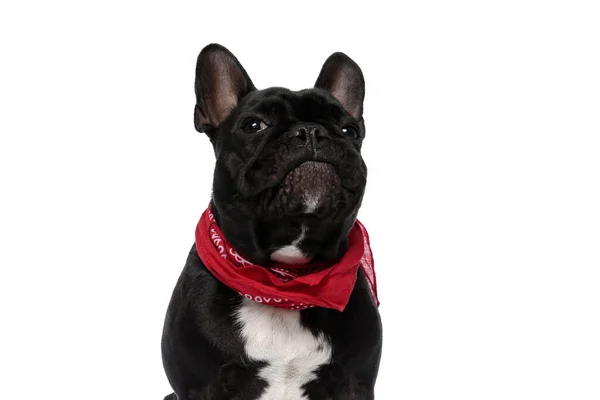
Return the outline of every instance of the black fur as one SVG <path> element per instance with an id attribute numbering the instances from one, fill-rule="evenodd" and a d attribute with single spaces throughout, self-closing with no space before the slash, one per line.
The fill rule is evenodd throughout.
<path id="1" fill-rule="evenodd" d="M 362 114 L 364 80 L 359 67 L 347 56 L 337 52 L 326 61 L 314 89 L 295 92 L 280 87 L 258 91 L 237 59 L 221 45 L 209 45 L 199 55 L 196 73 L 196 90 L 195 127 L 209 136 L 216 155 L 212 207 L 217 222 L 230 244 L 257 264 L 268 265 L 273 251 L 290 243 L 300 235 L 302 226 L 307 227 L 300 249 L 314 260 L 336 261 L 347 249 L 347 235 L 355 220 L 365 190 L 367 170 L 360 153 L 365 130 Z M 194 245 L 172 296 L 165 322 L 162 343 L 163 363 L 170 383 L 179 399 L 257 399 L 266 387 L 266 382 L 256 376 L 263 364 L 246 358 L 232 311 L 241 303 L 241 297 L 215 279 L 200 261 Z M 381 353 L 381 321 L 364 276 L 360 271 L 358 280 L 344 313 L 318 307 L 300 312 L 302 324 L 313 331 L 325 333 L 334 349 L 332 363 L 318 370 L 318 379 L 304 386 L 309 399 L 372 399 Z M 306 213 L 302 195 L 312 191 L 326 194 L 312 213 Z"/>

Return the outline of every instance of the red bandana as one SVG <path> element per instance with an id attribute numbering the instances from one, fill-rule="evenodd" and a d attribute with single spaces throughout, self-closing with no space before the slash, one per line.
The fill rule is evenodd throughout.
<path id="1" fill-rule="evenodd" d="M 273 264 L 266 267 L 255 265 L 237 252 L 224 238 L 209 208 L 202 215 L 196 229 L 196 243 L 197 251 L 203 263 L 217 279 L 246 298 L 268 305 L 295 310 L 301 310 L 317 306 L 343 311 L 347 304 L 356 282 L 358 269 L 362 268 L 370 287 L 375 302 L 378 306 L 374 265 L 367 231 L 357 219 L 348 236 L 349 249 L 338 263 L 331 265 L 323 263 L 312 263 L 299 265 L 281 264 Z"/>

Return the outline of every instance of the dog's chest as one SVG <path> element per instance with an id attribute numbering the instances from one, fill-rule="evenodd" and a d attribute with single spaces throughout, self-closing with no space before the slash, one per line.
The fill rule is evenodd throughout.
<path id="1" fill-rule="evenodd" d="M 323 334 L 316 335 L 301 325 L 300 319 L 300 311 L 287 310 L 264 305 L 245 299 L 235 314 L 240 325 L 246 353 L 250 359 L 265 362 L 266 366 L 260 369 L 259 376 L 267 382 L 267 388 L 258 400 L 307 400 L 303 387 L 308 382 L 316 378 L 315 371 L 322 365 L 330 362 L 332 351 L 331 345 Z"/>

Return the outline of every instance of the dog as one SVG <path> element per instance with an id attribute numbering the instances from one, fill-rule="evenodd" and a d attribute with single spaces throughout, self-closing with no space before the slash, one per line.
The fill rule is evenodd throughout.
<path id="1" fill-rule="evenodd" d="M 367 169 L 360 152 L 365 133 L 363 110 L 365 87 L 362 71 L 356 63 L 343 53 L 334 53 L 324 63 L 313 89 L 294 91 L 279 87 L 257 90 L 245 70 L 233 54 L 216 43 L 205 47 L 198 55 L 195 80 L 196 105 L 194 112 L 195 129 L 208 135 L 216 156 L 211 201 L 196 229 L 196 240 L 175 288 L 166 314 L 161 345 L 164 369 L 173 391 L 165 400 L 233 399 L 244 400 L 321 400 L 373 399 L 382 348 L 382 327 L 366 230 L 356 219 L 366 187 Z"/>

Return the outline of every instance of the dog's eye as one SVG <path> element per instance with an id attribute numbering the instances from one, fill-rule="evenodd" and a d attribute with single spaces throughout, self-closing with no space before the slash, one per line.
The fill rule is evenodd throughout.
<path id="1" fill-rule="evenodd" d="M 341 128 L 342 132 L 346 135 L 353 138 L 354 139 L 358 139 L 359 137 L 359 130 L 356 126 L 352 125 L 347 125 Z"/>
<path id="2" fill-rule="evenodd" d="M 256 133 L 261 131 L 267 128 L 268 127 L 266 123 L 261 120 L 257 118 L 250 118 L 244 122 L 241 127 L 242 131 L 245 133 Z"/>

